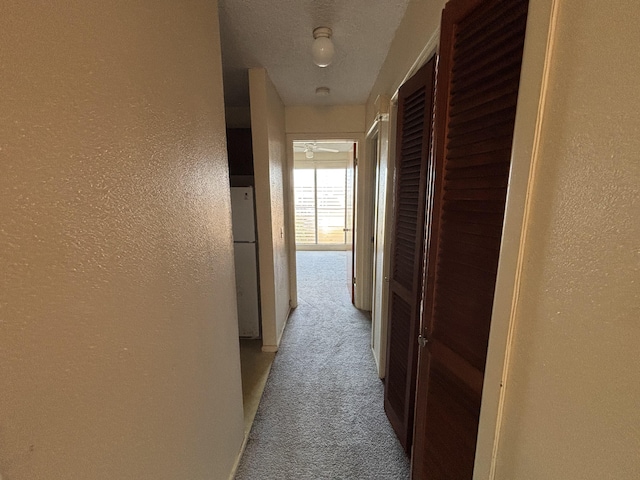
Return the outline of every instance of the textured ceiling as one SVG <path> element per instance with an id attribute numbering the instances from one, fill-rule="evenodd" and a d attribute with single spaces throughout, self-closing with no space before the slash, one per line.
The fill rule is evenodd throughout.
<path id="1" fill-rule="evenodd" d="M 409 0 L 219 0 L 225 100 L 228 106 L 249 106 L 248 68 L 265 67 L 285 105 L 340 105 L 365 103 L 405 10 Z M 315 67 L 311 58 L 312 30 L 319 26 L 329 26 L 333 31 L 333 40 L 336 52 L 332 64 L 325 68 Z M 321 86 L 329 87 L 332 93 L 327 97 L 316 97 L 315 89 Z"/>

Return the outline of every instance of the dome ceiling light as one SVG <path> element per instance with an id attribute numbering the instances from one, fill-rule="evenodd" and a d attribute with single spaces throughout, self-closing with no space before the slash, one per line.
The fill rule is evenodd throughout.
<path id="1" fill-rule="evenodd" d="M 335 51 L 333 43 L 331 40 L 332 30 L 327 27 L 318 27 L 313 30 L 314 40 L 312 46 L 312 56 L 315 64 L 320 67 L 326 67 L 331 64 Z"/>

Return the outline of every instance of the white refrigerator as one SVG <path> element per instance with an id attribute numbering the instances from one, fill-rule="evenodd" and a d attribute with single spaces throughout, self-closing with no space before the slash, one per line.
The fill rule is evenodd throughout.
<path id="1" fill-rule="evenodd" d="M 239 330 L 239 336 L 249 338 L 260 338 L 260 319 L 257 258 L 253 187 L 231 187 L 232 222 L 236 278 L 236 284 Z"/>

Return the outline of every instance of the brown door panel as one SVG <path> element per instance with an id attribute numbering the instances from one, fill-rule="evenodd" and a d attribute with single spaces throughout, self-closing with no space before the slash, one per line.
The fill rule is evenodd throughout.
<path id="1" fill-rule="evenodd" d="M 439 480 L 467 480 L 472 479 L 485 366 L 510 167 L 510 161 L 528 4 L 527 0 L 451 0 L 445 7 L 442 20 L 435 114 L 433 183 L 432 216 L 428 217 L 426 266 L 420 334 L 424 340 L 419 348 L 412 464 L 412 478 Z"/>
<path id="2" fill-rule="evenodd" d="M 389 316 L 385 389 L 385 411 L 406 453 L 411 451 L 417 368 L 417 342 L 420 300 L 422 293 L 422 277 L 427 189 L 427 176 L 431 159 L 432 144 L 431 140 L 433 107 L 433 94 L 435 71 L 434 57 L 400 88 L 398 100 L 398 115 L 394 209 L 391 255 Z"/>

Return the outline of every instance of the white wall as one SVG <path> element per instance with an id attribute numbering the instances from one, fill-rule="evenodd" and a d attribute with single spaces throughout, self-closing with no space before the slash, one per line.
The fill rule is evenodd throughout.
<path id="1" fill-rule="evenodd" d="M 442 10 L 446 2 L 445 0 L 410 0 L 403 18 L 397 30 L 384 63 L 373 86 L 366 104 L 366 129 L 370 128 L 373 122 L 376 111 L 375 100 L 380 95 L 385 95 L 391 98 L 402 84 L 416 61 L 420 56 L 425 46 L 429 44 L 430 39 L 438 32 L 441 20 Z M 429 59 L 424 57 L 424 61 Z"/>
<path id="2" fill-rule="evenodd" d="M 345 105 L 341 106 L 315 107 L 317 106 L 286 106 L 286 132 L 290 134 L 301 133 L 313 134 L 334 133 L 363 133 L 365 130 L 365 105 Z"/>
<path id="3" fill-rule="evenodd" d="M 72 479 L 227 479 L 242 442 L 243 424 L 221 74 L 216 2 L 195 0 L 188 3 L 156 0 L 112 3 L 73 1 L 3 3 L 0 16 L 0 63 L 3 67 L 0 101 L 0 456 L 0 473 L 5 480 Z"/>
<path id="4" fill-rule="evenodd" d="M 640 44 L 640 31 L 637 27 L 640 6 L 637 2 L 620 0 L 607 3 L 606 9 L 596 0 L 560 2 L 550 66 L 549 88 L 542 125 L 541 147 L 535 169 L 524 249 L 524 260 L 505 395 L 505 401 L 495 479 L 636 479 L 640 470 L 640 374 L 637 345 L 640 341 L 640 261 L 638 243 L 640 236 L 639 206 L 640 164 L 640 99 L 638 92 L 640 62 L 633 46 Z"/>
<path id="5" fill-rule="evenodd" d="M 261 306 L 263 334 L 263 349 L 276 352 L 288 317 L 290 304 L 289 275 L 289 240 L 286 234 L 285 209 L 288 204 L 288 189 L 286 163 L 285 116 L 284 106 L 265 69 L 249 69 L 251 113 L 256 199 L 256 211 L 258 230 Z"/>

